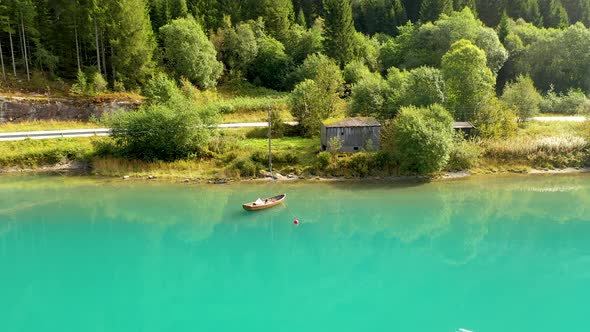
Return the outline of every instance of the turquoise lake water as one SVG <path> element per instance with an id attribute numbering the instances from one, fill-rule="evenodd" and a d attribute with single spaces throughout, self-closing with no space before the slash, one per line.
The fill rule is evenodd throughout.
<path id="1" fill-rule="evenodd" d="M 149 183 L 46 176 L 0 176 L 0 331 L 418 331 L 456 331 L 459 327 L 478 332 L 536 331 L 584 331 L 590 328 L 590 176 L 531 176 L 487 177 L 423 184 L 379 184 L 323 183 L 195 185 Z M 283 192 L 288 194 L 286 205 L 255 213 L 242 210 L 241 203 Z"/>

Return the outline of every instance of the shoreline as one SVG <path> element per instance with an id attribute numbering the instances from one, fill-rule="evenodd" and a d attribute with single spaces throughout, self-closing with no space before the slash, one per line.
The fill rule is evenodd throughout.
<path id="1" fill-rule="evenodd" d="M 86 177 L 91 177 L 115 179 L 120 179 L 123 181 L 160 181 L 182 183 L 198 183 L 221 184 L 241 182 L 266 182 L 274 180 L 281 182 L 339 182 L 362 183 L 375 183 L 379 182 L 392 183 L 417 182 L 446 181 L 469 178 L 475 176 L 531 175 L 556 175 L 579 174 L 590 173 L 590 167 L 580 168 L 573 168 L 571 167 L 560 169 L 543 170 L 539 169 L 531 169 L 526 172 L 508 170 L 486 173 L 473 173 L 469 171 L 448 172 L 444 172 L 434 175 L 380 176 L 373 176 L 356 178 L 338 177 L 306 176 L 299 176 L 295 175 L 283 176 L 278 173 L 272 178 L 268 175 L 262 177 L 248 178 L 195 178 L 172 176 L 155 176 L 147 175 L 137 176 L 133 175 L 119 176 L 113 176 L 93 175 L 90 164 L 79 162 L 67 162 L 49 166 L 44 166 L 37 168 L 0 168 L 0 176 L 6 174 L 56 174 Z"/>

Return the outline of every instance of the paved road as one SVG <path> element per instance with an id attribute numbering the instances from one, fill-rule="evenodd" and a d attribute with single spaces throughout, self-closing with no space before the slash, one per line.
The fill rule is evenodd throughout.
<path id="1" fill-rule="evenodd" d="M 30 139 L 48 139 L 74 137 L 108 136 L 112 131 L 108 128 L 98 128 L 94 129 L 82 129 L 66 130 L 44 131 L 16 132 L 0 133 L 0 141 L 12 141 Z M 586 120 L 586 118 L 581 116 L 557 116 L 555 117 L 534 117 L 529 120 L 536 121 L 545 121 L 582 122 Z M 243 123 L 221 124 L 217 126 L 220 128 L 255 128 L 268 127 L 268 122 L 257 122 L 255 123 Z M 285 122 L 286 124 L 293 125 L 297 125 L 297 122 Z"/>
<path id="2" fill-rule="evenodd" d="M 103 136 L 107 136 L 111 134 L 111 129 L 107 128 L 96 128 L 94 129 L 80 129 L 64 130 L 44 131 L 12 132 L 0 133 L 0 141 L 12 141 L 30 139 L 50 139 L 61 138 L 82 137 Z M 258 122 L 256 123 L 244 123 L 222 124 L 218 125 L 219 128 L 247 128 L 268 127 L 268 122 Z M 285 122 L 286 124 L 293 125 L 299 124 L 296 122 Z"/>

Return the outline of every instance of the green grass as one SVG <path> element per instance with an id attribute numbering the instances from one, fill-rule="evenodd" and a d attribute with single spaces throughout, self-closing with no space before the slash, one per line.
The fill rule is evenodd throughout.
<path id="1" fill-rule="evenodd" d="M 92 165 L 94 174 L 104 176 L 143 176 L 152 175 L 160 177 L 181 178 L 215 178 L 240 177 L 240 173 L 235 170 L 235 161 L 240 159 L 251 161 L 257 158 L 257 169 L 267 169 L 268 147 L 268 139 L 246 139 L 242 130 L 225 133 L 220 142 L 224 145 L 223 152 L 215 153 L 208 158 L 180 160 L 173 162 L 149 162 L 110 157 L 98 157 L 95 143 L 102 142 L 111 142 L 110 138 L 104 137 L 59 139 L 51 140 L 32 140 L 0 142 L 0 168 L 7 169 L 34 169 L 71 161 L 77 161 L 88 162 Z M 294 173 L 299 173 L 306 167 L 314 163 L 319 142 L 315 139 L 285 137 L 272 140 L 273 146 L 274 167 L 277 172 Z M 290 158 L 294 158 L 294 162 L 284 162 Z"/>
<path id="2" fill-rule="evenodd" d="M 172 162 L 163 162 L 159 161 L 149 162 L 108 157 L 102 158 L 96 157 L 92 159 L 93 174 L 104 176 L 122 176 L 127 175 L 135 177 L 145 177 L 149 175 L 160 177 L 183 178 L 231 178 L 240 177 L 240 171 L 235 168 L 236 163 L 240 161 L 250 163 L 257 169 L 268 169 L 268 139 L 243 139 L 242 134 L 234 133 L 224 139 L 233 142 L 231 146 L 227 147 L 225 152 L 216 154 L 212 158 L 180 160 Z M 287 173 L 300 173 L 302 169 L 312 164 L 315 160 L 318 144 L 315 139 L 293 138 L 284 138 L 280 139 L 273 139 L 273 155 L 276 159 L 273 163 L 275 171 Z M 297 161 L 293 163 L 280 162 L 288 155 L 297 155 Z"/>
<path id="3" fill-rule="evenodd" d="M 315 159 L 315 155 L 319 149 L 320 143 L 318 138 L 284 137 L 286 138 L 272 139 L 272 153 L 283 153 L 290 152 L 297 155 L 299 163 L 305 165 L 311 164 Z M 268 153 L 268 139 L 247 139 L 241 141 L 239 144 L 240 150 L 251 153 L 256 152 Z"/>
<path id="4" fill-rule="evenodd" d="M 101 176 L 124 176 L 141 177 L 154 176 L 164 178 L 218 178 L 226 176 L 217 176 L 217 169 L 214 161 L 208 160 L 181 160 L 173 162 L 163 162 L 159 161 L 151 162 L 124 159 L 120 158 L 110 158 L 93 158 L 91 163 L 92 167 L 92 173 Z"/>
<path id="5" fill-rule="evenodd" d="M 223 123 L 237 123 L 260 122 L 264 122 L 268 121 L 268 112 L 265 110 L 260 110 L 258 111 L 247 111 L 239 112 L 228 114 L 223 114 L 221 121 Z M 289 110 L 285 109 L 279 109 L 279 115 L 283 121 L 295 121 Z"/>
<path id="6" fill-rule="evenodd" d="M 256 98 L 263 97 L 271 97 L 278 98 L 283 97 L 289 93 L 281 92 L 262 87 L 258 87 L 251 84 L 247 82 L 231 81 L 233 82 L 228 82 L 217 87 L 217 93 L 221 99 L 232 99 L 238 97 L 252 97 Z"/>
<path id="7" fill-rule="evenodd" d="M 0 124 L 0 132 L 10 132 L 33 131 L 59 130 L 76 129 L 85 129 L 98 128 L 102 126 L 98 123 L 92 122 L 68 121 L 56 121 L 50 120 L 48 121 L 37 121 L 14 123 L 8 123 Z"/>
<path id="8" fill-rule="evenodd" d="M 530 121 L 525 124 L 525 127 L 521 128 L 517 131 L 517 137 L 528 137 L 533 138 L 548 137 L 570 135 L 581 135 L 586 125 L 585 123 L 575 122 L 551 121 L 544 122 L 542 121 Z"/>
<path id="9" fill-rule="evenodd" d="M 63 139 L 39 140 L 31 140 L 0 142 L 0 167 L 7 168 L 35 168 L 47 165 L 52 165 L 68 161 L 89 161 L 95 151 L 92 142 L 103 138 L 67 138 Z"/>
<path id="10" fill-rule="evenodd" d="M 199 90 L 188 81 L 184 80 L 181 83 L 181 90 L 199 105 L 214 107 L 219 111 L 222 117 L 222 122 L 226 123 L 247 122 L 258 122 L 263 121 L 267 118 L 268 108 L 270 107 L 274 110 L 278 110 L 286 122 L 292 119 L 288 111 L 288 93 L 257 87 L 245 82 L 230 82 L 210 90 Z"/>

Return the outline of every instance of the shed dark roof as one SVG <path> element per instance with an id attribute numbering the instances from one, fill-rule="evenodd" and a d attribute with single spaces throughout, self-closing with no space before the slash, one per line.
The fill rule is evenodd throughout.
<path id="1" fill-rule="evenodd" d="M 454 129 L 469 129 L 476 128 L 470 122 L 454 122 Z"/>
<path id="2" fill-rule="evenodd" d="M 379 122 L 372 118 L 354 117 L 356 118 L 348 118 L 337 122 L 329 123 L 322 123 L 326 128 L 343 127 L 380 127 L 381 125 Z"/>

